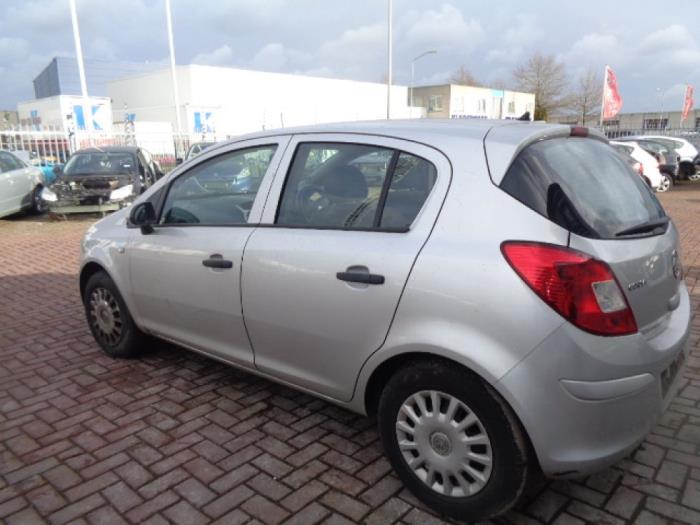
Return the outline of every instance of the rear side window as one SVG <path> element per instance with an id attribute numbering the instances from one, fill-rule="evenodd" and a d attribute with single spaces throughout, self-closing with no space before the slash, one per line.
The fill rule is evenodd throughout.
<path id="1" fill-rule="evenodd" d="M 433 164 L 421 158 L 392 149 L 369 145 L 341 143 L 305 143 L 299 145 L 290 168 L 280 202 L 276 224 L 297 227 L 398 231 L 407 231 L 425 202 L 436 180 L 436 170 Z"/>
<path id="2" fill-rule="evenodd" d="M 533 144 L 522 151 L 510 167 L 499 187 L 532 209 L 575 234 L 593 238 L 614 239 L 618 233 L 635 226 L 662 218 L 665 214 L 660 204 L 643 181 L 609 145 L 594 139 L 572 137 L 544 140 Z"/>

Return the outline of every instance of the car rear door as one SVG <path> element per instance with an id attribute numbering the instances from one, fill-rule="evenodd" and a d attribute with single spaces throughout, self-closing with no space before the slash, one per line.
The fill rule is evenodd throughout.
<path id="1" fill-rule="evenodd" d="M 128 249 L 130 269 L 131 294 L 135 309 L 135 317 L 140 326 L 160 336 L 234 362 L 252 367 L 253 356 L 243 322 L 240 289 L 241 264 L 244 246 L 259 220 L 271 180 L 289 138 L 281 137 L 240 142 L 197 159 L 164 186 L 159 221 L 150 234 L 135 229 Z M 236 180 L 241 177 L 252 178 L 253 182 L 243 191 L 237 191 Z"/>
<path id="2" fill-rule="evenodd" d="M 244 318 L 254 351 L 256 367 L 291 383 L 340 400 L 350 400 L 358 372 L 366 359 L 383 344 L 414 261 L 430 234 L 449 185 L 452 170 L 445 156 L 432 147 L 388 138 L 337 134 L 296 135 L 291 141 L 274 182 L 264 211 L 262 224 L 250 237 L 244 254 L 242 284 Z"/>

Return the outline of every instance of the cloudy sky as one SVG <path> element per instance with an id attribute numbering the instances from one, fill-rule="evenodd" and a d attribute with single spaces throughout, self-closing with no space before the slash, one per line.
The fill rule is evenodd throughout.
<path id="1" fill-rule="evenodd" d="M 656 0 L 588 0 L 581 2 L 554 0 L 394 0 L 394 76 L 397 83 L 409 84 L 411 58 L 430 48 L 439 52 L 420 61 L 416 68 L 416 83 L 439 83 L 462 64 L 484 82 L 510 82 L 512 69 L 535 51 L 557 55 L 567 66 L 572 80 L 589 66 L 602 70 L 606 62 L 616 70 L 627 111 L 657 111 L 662 103 L 658 89 L 665 91 L 665 109 L 680 109 L 686 82 L 700 87 L 700 0 L 677 0 L 666 6 Z M 386 0 L 172 0 L 176 55 L 178 64 L 196 63 L 374 81 L 381 81 L 386 72 Z M 18 101 L 33 98 L 32 81 L 53 56 L 74 56 L 68 0 L 4 0 L 0 1 L 0 108 L 14 108 Z M 167 64 L 167 41 L 164 16 L 164 0 L 76 0 L 85 57 Z"/>

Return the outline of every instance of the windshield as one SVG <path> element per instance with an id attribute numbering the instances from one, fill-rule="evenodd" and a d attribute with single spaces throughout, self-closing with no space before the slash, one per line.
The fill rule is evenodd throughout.
<path id="1" fill-rule="evenodd" d="M 597 140 L 573 137 L 545 140 L 531 145 L 520 153 L 509 169 L 501 184 L 502 189 L 532 209 L 572 232 L 586 237 L 610 239 L 615 238 L 617 233 L 665 217 L 662 207 L 651 191 L 641 179 L 610 146 Z"/>
<path id="2" fill-rule="evenodd" d="M 98 175 L 121 174 L 131 174 L 136 172 L 136 161 L 134 155 L 128 152 L 86 152 L 82 153 L 78 152 L 71 157 L 66 164 L 63 171 L 67 175 Z"/>

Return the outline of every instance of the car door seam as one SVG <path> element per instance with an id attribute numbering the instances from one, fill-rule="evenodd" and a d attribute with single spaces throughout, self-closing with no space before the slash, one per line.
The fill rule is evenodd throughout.
<path id="1" fill-rule="evenodd" d="M 428 234 L 418 250 L 411 265 L 397 300 L 395 308 L 383 339 L 378 347 L 368 355 L 362 363 L 356 375 L 355 380 L 350 398 L 345 402 L 350 403 L 355 399 L 357 393 L 357 386 L 361 375 L 366 365 L 372 357 L 384 347 L 392 328 L 405 291 L 415 266 L 419 257 L 430 238 L 436 226 L 450 191 L 452 183 L 453 171 L 453 166 L 450 158 L 443 154 L 449 166 L 448 184 L 444 194 L 443 199 L 438 209 Z"/>

